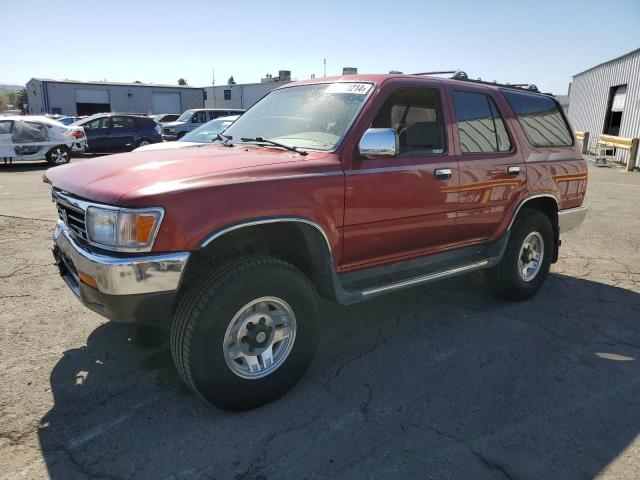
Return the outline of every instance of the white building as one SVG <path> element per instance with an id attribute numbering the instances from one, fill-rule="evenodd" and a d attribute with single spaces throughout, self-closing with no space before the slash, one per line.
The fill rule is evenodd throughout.
<path id="1" fill-rule="evenodd" d="M 260 83 L 238 84 L 233 83 L 205 88 L 206 93 L 205 108 L 237 108 L 248 109 L 259 100 L 272 90 L 286 84 L 291 82 L 291 71 L 280 70 L 277 78 L 267 74 Z"/>
<path id="2" fill-rule="evenodd" d="M 60 81 L 38 78 L 33 78 L 26 84 L 30 113 L 35 114 L 46 113 L 79 116 L 105 112 L 140 113 L 181 113 L 185 110 L 204 107 L 204 89 L 196 87 L 161 85 L 137 83 L 87 82 L 64 80 Z"/>
<path id="3" fill-rule="evenodd" d="M 569 110 L 568 114 L 574 128 L 579 131 L 586 131 L 590 133 L 589 149 L 593 152 L 599 135 L 606 134 L 630 138 L 640 137 L 640 48 L 626 54 L 590 68 L 573 76 L 573 81 L 570 88 Z M 617 161 L 626 162 L 628 151 L 618 150 L 616 154 Z"/>

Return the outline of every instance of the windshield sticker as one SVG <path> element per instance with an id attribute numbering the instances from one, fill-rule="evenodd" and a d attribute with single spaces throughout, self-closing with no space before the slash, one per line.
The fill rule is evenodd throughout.
<path id="1" fill-rule="evenodd" d="M 326 93 L 349 93 L 353 94 L 366 95 L 370 90 L 373 84 L 367 83 L 345 83 L 333 83 L 326 89 Z"/>

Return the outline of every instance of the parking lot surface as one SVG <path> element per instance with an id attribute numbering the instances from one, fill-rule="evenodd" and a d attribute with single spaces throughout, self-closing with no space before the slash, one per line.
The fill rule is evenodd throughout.
<path id="1" fill-rule="evenodd" d="M 591 211 L 580 229 L 563 235 L 560 257 L 541 292 L 531 301 L 511 303 L 491 297 L 478 273 L 395 293 L 349 307 L 323 303 L 324 328 L 317 357 L 301 383 L 279 401 L 247 413 L 228 413 L 206 405 L 188 391 L 173 368 L 168 344 L 148 350 L 131 342 L 132 328 L 109 323 L 80 305 L 58 276 L 51 257 L 51 234 L 56 217 L 47 186 L 40 181 L 46 165 L 32 164 L 0 168 L 0 234 L 2 253 L 0 267 L 0 478 L 210 479 L 399 478 L 522 479 L 640 478 L 640 174 L 591 166 L 587 203 Z"/>

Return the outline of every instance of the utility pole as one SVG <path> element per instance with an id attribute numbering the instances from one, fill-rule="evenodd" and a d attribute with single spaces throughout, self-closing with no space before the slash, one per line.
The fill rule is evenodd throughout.
<path id="1" fill-rule="evenodd" d="M 326 77 L 326 58 L 323 59 L 324 71 L 324 77 Z"/>
<path id="2" fill-rule="evenodd" d="M 216 68 L 212 67 L 212 87 L 213 103 L 214 103 L 213 107 L 215 108 L 216 107 L 215 88 L 215 69 Z"/>

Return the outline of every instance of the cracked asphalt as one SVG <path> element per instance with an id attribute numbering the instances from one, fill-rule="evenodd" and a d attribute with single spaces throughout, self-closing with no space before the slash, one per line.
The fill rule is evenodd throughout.
<path id="1" fill-rule="evenodd" d="M 148 350 L 131 343 L 132 328 L 108 323 L 79 304 L 59 278 L 50 255 L 51 233 L 56 217 L 47 186 L 40 182 L 45 165 L 29 164 L 0 169 L 0 235 L 2 250 L 0 269 L 0 479 L 308 479 L 327 478 L 542 479 L 640 479 L 640 173 L 626 173 L 617 168 L 590 168 L 589 215 L 580 229 L 563 235 L 560 257 L 542 291 L 531 301 L 511 303 L 495 299 L 488 292 L 479 273 L 392 294 L 349 307 L 323 303 L 324 328 L 317 357 L 301 383 L 282 399 L 260 409 L 240 414 L 221 411 L 202 403 L 183 386 L 173 367 L 168 345 Z"/>

